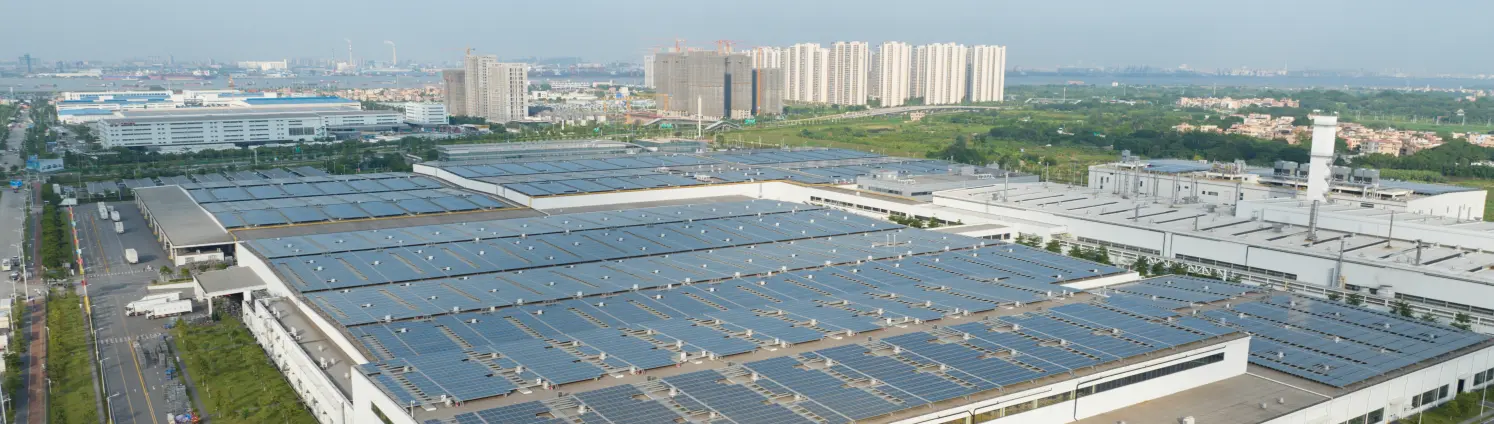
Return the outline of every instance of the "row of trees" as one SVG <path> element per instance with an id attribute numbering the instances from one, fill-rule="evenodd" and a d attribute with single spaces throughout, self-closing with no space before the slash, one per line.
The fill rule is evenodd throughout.
<path id="1" fill-rule="evenodd" d="M 71 234 L 68 228 L 70 221 L 65 210 L 60 207 L 61 198 L 52 191 L 52 184 L 44 185 L 42 196 L 44 200 L 43 211 L 41 217 L 41 243 L 40 248 L 42 263 L 47 278 L 63 278 L 67 276 L 66 267 L 70 267 L 73 263 L 75 251 Z"/>

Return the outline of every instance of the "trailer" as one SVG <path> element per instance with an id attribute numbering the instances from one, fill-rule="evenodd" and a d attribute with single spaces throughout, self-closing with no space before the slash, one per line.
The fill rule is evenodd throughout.
<path id="1" fill-rule="evenodd" d="M 106 219 L 109 217 L 107 205 L 103 203 L 98 203 L 99 219 Z"/>
<path id="2" fill-rule="evenodd" d="M 137 264 L 139 260 L 138 254 L 136 250 L 131 248 L 125 250 L 124 254 L 126 259 L 129 264 Z M 122 223 L 116 223 L 116 231 L 121 234 L 123 231 Z"/>
<path id="3" fill-rule="evenodd" d="M 168 299 L 157 298 L 155 299 L 144 299 L 131 302 L 126 305 L 126 315 L 131 315 L 129 316 L 148 314 L 156 305 L 175 301 Z"/>
<path id="4" fill-rule="evenodd" d="M 110 219 L 116 222 L 122 221 L 119 212 L 116 210 L 113 211 L 110 211 Z"/>
<path id="5" fill-rule="evenodd" d="M 171 292 L 162 294 L 148 295 L 136 301 L 131 302 L 126 305 L 126 315 L 140 315 L 148 313 L 154 305 L 177 301 L 180 299 L 180 292 Z"/>
<path id="6" fill-rule="evenodd" d="M 191 300 L 184 299 L 162 303 L 152 305 L 147 315 L 150 319 L 169 317 L 188 313 L 192 312 L 193 308 Z"/>
<path id="7" fill-rule="evenodd" d="M 114 222 L 114 227 L 116 234 L 123 234 L 124 232 L 124 224 L 121 222 Z"/>

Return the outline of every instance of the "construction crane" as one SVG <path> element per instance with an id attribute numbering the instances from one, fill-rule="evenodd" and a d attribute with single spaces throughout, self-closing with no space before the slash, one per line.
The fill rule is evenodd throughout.
<path id="1" fill-rule="evenodd" d="M 738 40 L 729 40 L 723 39 L 721 40 L 715 40 L 714 42 L 717 47 L 717 52 L 725 54 L 729 54 L 733 52 L 733 47 L 742 42 Z"/>

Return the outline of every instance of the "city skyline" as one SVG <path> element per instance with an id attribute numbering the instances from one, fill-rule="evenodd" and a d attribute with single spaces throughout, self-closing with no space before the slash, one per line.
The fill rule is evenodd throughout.
<path id="1" fill-rule="evenodd" d="M 1081 0 L 1021 4 L 967 0 L 936 0 L 893 12 L 870 1 L 849 9 L 843 2 L 797 3 L 775 0 L 752 4 L 696 4 L 680 0 L 659 0 L 625 9 L 597 0 L 584 0 L 562 11 L 539 4 L 467 4 L 443 0 L 417 8 L 380 0 L 367 2 L 352 10 L 328 4 L 269 1 L 252 8 L 233 8 L 235 18 L 216 23 L 216 29 L 185 36 L 169 21 L 197 19 L 217 7 L 172 0 L 148 9 L 101 1 L 82 1 L 64 8 L 53 3 L 35 2 L 12 5 L 14 16 L 31 16 L 0 29 L 0 57 L 8 61 L 27 53 L 43 60 L 114 60 L 143 57 L 173 57 L 177 60 L 276 60 L 305 57 L 347 58 L 347 40 L 351 40 L 356 59 L 388 60 L 394 55 L 386 40 L 397 44 L 402 58 L 424 62 L 458 61 L 466 47 L 502 58 L 576 56 L 599 62 L 640 62 L 647 51 L 674 45 L 674 38 L 684 38 L 690 46 L 708 48 L 716 38 L 737 40 L 738 49 L 812 42 L 829 45 L 837 41 L 932 43 L 1009 45 L 1008 67 L 1123 66 L 1188 67 L 1205 70 L 1226 68 L 1396 71 L 1415 74 L 1489 73 L 1494 61 L 1474 54 L 1494 31 L 1478 25 L 1446 25 L 1431 19 L 1411 19 L 1385 1 L 1353 2 L 1330 0 L 1306 2 L 1268 1 L 1249 8 L 1202 6 L 1175 0 L 1149 0 L 1116 7 Z M 148 22 L 162 19 L 162 25 L 133 25 L 129 37 L 119 37 L 111 22 Z M 1461 16 L 1494 11 L 1494 4 L 1457 4 Z M 69 16 L 64 37 L 49 16 Z M 379 20 L 392 25 L 424 27 L 421 31 L 389 31 Z M 499 15 L 536 16 L 492 25 Z M 1393 25 L 1366 26 L 1371 22 L 1397 22 Z M 326 21 L 329 16 L 357 25 Z M 780 13 L 791 6 L 796 13 Z"/>

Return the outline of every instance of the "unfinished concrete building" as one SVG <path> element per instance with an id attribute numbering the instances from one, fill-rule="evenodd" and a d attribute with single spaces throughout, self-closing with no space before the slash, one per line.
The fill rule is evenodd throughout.
<path id="1" fill-rule="evenodd" d="M 680 53 L 660 53 L 654 57 L 654 74 L 659 93 L 659 108 L 667 114 L 682 116 L 699 116 L 705 119 L 742 119 L 753 116 L 759 96 L 751 56 L 744 54 L 734 54 L 715 52 L 691 51 Z M 773 94 L 763 93 L 764 100 L 777 99 L 776 104 L 764 104 L 765 111 L 781 111 L 781 84 L 768 84 L 776 86 Z"/>

